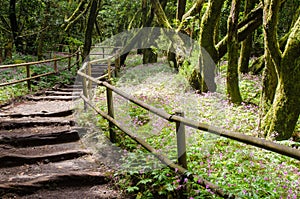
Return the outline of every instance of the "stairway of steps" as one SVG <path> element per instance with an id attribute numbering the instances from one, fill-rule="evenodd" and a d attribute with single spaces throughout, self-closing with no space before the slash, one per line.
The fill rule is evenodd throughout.
<path id="1" fill-rule="evenodd" d="M 112 184 L 110 177 L 112 171 L 108 168 L 90 151 L 85 147 L 81 140 L 81 134 L 83 134 L 88 130 L 77 126 L 73 113 L 73 100 L 77 100 L 82 89 L 78 86 L 73 86 L 55 87 L 37 96 L 35 95 L 27 96 L 25 101 L 8 105 L 0 108 L 0 198 L 129 198 L 119 190 L 116 190 Z"/>

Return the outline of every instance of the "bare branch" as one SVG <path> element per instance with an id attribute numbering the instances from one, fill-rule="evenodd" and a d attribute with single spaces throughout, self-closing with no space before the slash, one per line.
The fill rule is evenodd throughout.
<path id="1" fill-rule="evenodd" d="M 154 11 L 157 17 L 159 24 L 160 24 L 164 27 L 170 29 L 172 29 L 172 27 L 169 22 L 163 9 L 159 1 L 160 0 L 151 0 L 151 3 L 154 9 Z"/>

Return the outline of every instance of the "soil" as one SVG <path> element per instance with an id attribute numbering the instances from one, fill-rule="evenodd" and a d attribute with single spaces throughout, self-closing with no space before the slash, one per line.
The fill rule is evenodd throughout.
<path id="1" fill-rule="evenodd" d="M 86 130 L 76 126 L 73 115 L 68 112 L 73 109 L 73 101 L 60 96 L 71 95 L 65 92 L 58 92 L 52 91 L 43 96 L 34 96 L 26 99 L 34 99 L 10 104 L 0 108 L 0 198 L 51 198 L 108 198 L 132 198 L 121 191 L 117 189 L 110 177 L 113 175 L 114 171 L 102 163 L 92 151 L 89 151 L 80 139 L 80 133 Z"/>

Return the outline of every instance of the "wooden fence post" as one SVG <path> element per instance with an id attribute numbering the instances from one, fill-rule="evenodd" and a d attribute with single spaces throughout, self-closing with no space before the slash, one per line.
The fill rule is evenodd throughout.
<path id="1" fill-rule="evenodd" d="M 108 115 L 113 118 L 114 118 L 114 114 L 113 99 L 113 94 L 111 89 L 107 88 L 106 87 L 107 97 L 107 103 Z M 113 143 L 117 142 L 116 141 L 116 135 L 113 128 L 114 128 L 114 126 L 112 122 L 109 122 L 109 129 L 110 141 Z M 111 83 L 110 79 L 108 79 L 108 83 Z"/>
<path id="2" fill-rule="evenodd" d="M 107 69 L 108 71 L 107 70 L 108 75 L 108 79 L 110 83 L 111 75 L 111 61 L 109 58 L 107 61 L 108 65 Z"/>
<path id="3" fill-rule="evenodd" d="M 82 77 L 83 90 L 83 94 L 88 100 L 88 96 L 87 87 L 86 78 L 84 77 Z M 84 109 L 86 112 L 87 108 L 87 104 L 84 100 Z M 84 73 L 86 74 L 86 68 Z"/>
<path id="4" fill-rule="evenodd" d="M 176 122 L 176 128 L 177 146 L 178 163 L 184 168 L 187 169 L 186 150 L 186 146 L 185 129 L 185 125 L 179 122 Z M 176 115 L 183 117 L 184 117 L 184 113 L 180 111 L 176 111 L 175 114 Z"/>
<path id="5" fill-rule="evenodd" d="M 54 66 L 54 70 L 57 74 L 58 73 L 57 62 L 56 56 L 54 54 L 54 64 L 53 68 Z"/>
<path id="6" fill-rule="evenodd" d="M 30 65 L 26 65 L 26 70 L 27 78 L 30 78 L 31 77 L 30 70 Z M 28 91 L 31 91 L 31 83 L 30 79 L 26 81 L 28 82 L 27 83 Z"/>
<path id="7" fill-rule="evenodd" d="M 177 146 L 177 150 L 178 164 L 182 166 L 183 168 L 187 169 L 186 150 L 186 146 L 185 129 L 185 125 L 180 122 L 176 122 L 176 128 Z M 181 199 L 187 199 L 187 188 L 185 184 L 184 185 L 186 176 L 184 174 L 181 178 L 180 183 L 178 184 L 182 185 L 181 191 L 179 192 L 180 196 Z M 184 112 L 180 111 L 176 111 L 175 114 L 176 115 L 182 117 L 184 117 Z"/>
<path id="8" fill-rule="evenodd" d="M 92 64 L 89 62 L 88 62 L 87 75 L 91 77 L 92 75 Z M 88 84 L 87 89 L 88 89 L 88 93 L 91 99 L 92 82 L 93 83 L 91 80 L 88 80 Z"/>
<path id="9" fill-rule="evenodd" d="M 80 67 L 79 58 L 80 60 L 80 50 L 78 50 L 77 54 L 76 52 L 76 57 L 77 69 L 81 68 Z"/>

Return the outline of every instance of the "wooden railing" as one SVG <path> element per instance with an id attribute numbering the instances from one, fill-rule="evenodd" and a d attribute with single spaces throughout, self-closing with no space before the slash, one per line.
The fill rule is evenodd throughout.
<path id="1" fill-rule="evenodd" d="M 116 53 L 115 55 L 102 59 L 86 62 L 82 68 L 77 72 L 83 79 L 83 94 L 81 94 L 81 98 L 83 99 L 85 106 L 90 106 L 95 111 L 109 122 L 109 135 L 112 142 L 116 142 L 116 133 L 112 130 L 116 127 L 157 157 L 161 162 L 167 165 L 172 169 L 180 172 L 186 177 L 193 179 L 193 175 L 188 175 L 185 145 L 185 126 L 187 126 L 203 131 L 234 140 L 257 147 L 300 160 L 300 150 L 299 150 L 283 145 L 263 139 L 258 138 L 231 131 L 225 130 L 189 119 L 185 118 L 183 113 L 179 112 L 171 114 L 147 104 L 144 102 L 124 92 L 110 84 L 109 80 L 111 71 L 110 69 L 112 60 L 120 56 Z M 119 122 L 114 119 L 114 110 L 112 93 L 113 92 L 135 104 L 170 122 L 176 123 L 177 146 L 178 158 L 178 164 L 176 164 L 162 154 L 158 153 L 156 149 L 155 149 L 142 139 L 137 136 Z M 106 88 L 107 102 L 107 107 L 108 113 L 103 112 L 92 103 L 90 94 L 91 92 L 91 86 L 92 82 L 96 83 L 98 86 L 102 86 Z M 108 74 L 105 75 L 99 78 L 93 78 L 90 73 L 90 68 L 92 64 L 99 61 L 106 61 L 108 68 Z M 218 186 L 211 183 L 206 180 L 199 177 L 202 186 L 207 187 L 219 195 L 225 198 L 233 198 L 236 197 L 223 191 Z M 109 77 L 107 81 L 103 81 L 105 77 Z"/>
<path id="2" fill-rule="evenodd" d="M 0 87 L 16 84 L 27 81 L 27 84 L 28 90 L 31 90 L 31 80 L 38 78 L 55 74 L 63 70 L 69 70 L 73 67 L 75 66 L 80 67 L 80 50 L 78 50 L 74 53 L 60 58 L 55 58 L 47 60 L 32 62 L 16 64 L 8 65 L 0 65 L 0 70 L 3 69 L 9 69 L 13 68 L 26 67 L 26 78 L 25 78 L 18 80 L 11 81 L 3 83 L 0 84 Z M 46 64 L 44 63 L 53 63 L 53 72 L 49 72 L 32 76 L 31 75 L 31 66 L 42 64 Z M 58 62 L 62 60 L 68 60 L 68 63 L 66 68 L 60 69 L 58 67 Z M 72 58 L 76 58 L 76 62 L 72 63 Z"/>

